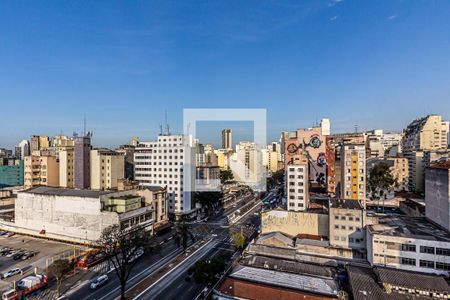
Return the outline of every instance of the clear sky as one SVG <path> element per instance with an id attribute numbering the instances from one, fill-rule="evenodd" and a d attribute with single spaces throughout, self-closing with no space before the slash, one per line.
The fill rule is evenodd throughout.
<path id="1" fill-rule="evenodd" d="M 181 132 L 182 108 L 266 108 L 268 116 L 268 141 L 278 139 L 280 131 L 310 126 L 322 117 L 331 118 L 333 132 L 352 131 L 356 123 L 361 130 L 377 128 L 388 130 L 400 130 L 416 117 L 431 113 L 440 113 L 450 118 L 450 1 L 398 1 L 394 0 L 378 1 L 282 1 L 26 1 L 0 1 L 0 147 L 10 147 L 33 134 L 51 135 L 81 130 L 83 115 L 87 117 L 89 129 L 94 130 L 94 145 L 111 147 L 126 142 L 134 135 L 146 140 L 155 139 L 167 109 L 172 131 Z"/>

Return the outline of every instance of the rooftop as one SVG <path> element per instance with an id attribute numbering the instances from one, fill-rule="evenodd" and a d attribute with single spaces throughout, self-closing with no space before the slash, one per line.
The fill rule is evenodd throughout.
<path id="1" fill-rule="evenodd" d="M 337 296 L 339 289 L 335 280 L 316 277 L 307 275 L 295 274 L 251 267 L 245 266 L 237 266 L 229 276 L 229 277 L 263 284 L 281 287 L 290 289 L 306 291 L 318 294 L 324 295 Z"/>
<path id="2" fill-rule="evenodd" d="M 445 160 L 447 161 L 441 161 L 434 163 L 430 165 L 430 168 L 441 169 L 450 169 L 450 160 Z"/>
<path id="3" fill-rule="evenodd" d="M 394 236 L 427 240 L 450 242 L 450 233 L 434 224 L 424 217 L 396 216 L 388 216 L 379 219 L 379 224 L 376 224 L 367 226 L 368 230 L 372 233 L 389 236 Z"/>
<path id="4" fill-rule="evenodd" d="M 63 196 L 76 197 L 95 198 L 99 198 L 100 196 L 112 193 L 115 193 L 115 191 L 100 191 L 96 190 L 78 189 L 62 188 L 56 187 L 52 187 L 40 186 L 36 187 L 20 192 L 21 193 L 28 193 L 44 195 Z"/>
<path id="5" fill-rule="evenodd" d="M 346 199 L 342 199 L 330 198 L 329 201 L 329 207 L 331 208 L 350 209 L 354 209 L 361 210 L 362 208 L 361 204 L 358 200 Z"/>

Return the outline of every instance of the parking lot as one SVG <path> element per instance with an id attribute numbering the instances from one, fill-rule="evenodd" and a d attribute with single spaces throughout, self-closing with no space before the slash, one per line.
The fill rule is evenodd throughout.
<path id="1" fill-rule="evenodd" d="M 67 258 L 73 256 L 74 252 L 78 253 L 84 250 L 84 248 L 76 247 L 74 250 L 74 246 L 69 244 L 41 239 L 16 234 L 12 236 L 1 235 L 0 238 L 0 274 L 3 274 L 14 268 L 20 268 L 22 272 L 1 280 L 0 281 L 0 291 L 11 285 L 13 281 L 17 281 L 24 277 L 33 273 L 36 267 L 38 273 L 42 273 L 46 271 L 46 266 L 50 265 L 55 260 L 61 258 Z M 21 255 L 13 255 L 18 253 L 32 254 L 28 257 Z M 6 248 L 3 252 L 1 250 Z"/>

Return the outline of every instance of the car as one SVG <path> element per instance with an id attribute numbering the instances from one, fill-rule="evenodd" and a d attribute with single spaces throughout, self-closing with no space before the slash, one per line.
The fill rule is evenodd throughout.
<path id="1" fill-rule="evenodd" d="M 38 252 L 35 252 L 32 251 L 24 253 L 21 257 L 21 260 L 25 260 L 30 258 L 38 254 Z"/>
<path id="2" fill-rule="evenodd" d="M 20 251 L 21 250 L 12 250 L 10 251 L 6 254 L 7 259 L 8 258 L 9 258 L 13 257 L 16 253 Z"/>
<path id="3" fill-rule="evenodd" d="M 19 268 L 15 268 L 13 269 L 12 269 L 2 274 L 2 277 L 3 279 L 6 278 L 13 276 L 17 274 L 22 273 L 22 270 Z"/>
<path id="4" fill-rule="evenodd" d="M 108 282 L 109 279 L 107 275 L 105 274 L 106 275 L 102 275 L 93 280 L 90 285 L 90 288 L 93 290 L 98 289 L 96 288 L 100 287 Z"/>
<path id="5" fill-rule="evenodd" d="M 8 232 L 6 236 L 8 237 L 8 238 L 13 236 L 16 234 L 13 232 L 9 232 L 9 234 Z"/>
<path id="6" fill-rule="evenodd" d="M 15 260 L 17 260 L 21 259 L 22 255 L 27 252 L 23 251 L 25 250 L 22 250 L 17 252 L 11 257 Z"/>

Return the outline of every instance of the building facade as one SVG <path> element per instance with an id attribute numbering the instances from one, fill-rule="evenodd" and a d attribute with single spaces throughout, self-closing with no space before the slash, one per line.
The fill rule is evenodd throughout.
<path id="1" fill-rule="evenodd" d="M 230 129 L 223 129 L 222 132 L 222 148 L 225 149 L 231 149 L 233 148 L 232 139 L 232 130 Z"/>
<path id="2" fill-rule="evenodd" d="M 74 187 L 80 189 L 84 189 L 89 188 L 90 184 L 90 160 L 91 140 L 91 134 L 89 133 L 84 136 L 75 136 L 74 139 Z"/>
<path id="3" fill-rule="evenodd" d="M 425 208 L 426 217 L 438 224 L 450 232 L 450 161 L 446 161 L 444 162 L 436 163 L 427 168 L 425 172 Z"/>
<path id="4" fill-rule="evenodd" d="M 341 190 L 341 198 L 357 200 L 360 200 L 365 209 L 366 191 L 366 150 L 364 144 L 342 144 L 340 153 L 341 173 L 341 180 L 340 184 Z"/>
<path id="5" fill-rule="evenodd" d="M 305 156 L 301 155 L 293 156 L 292 155 L 290 163 L 286 166 L 286 186 L 287 208 L 288 210 L 297 211 L 304 211 L 308 208 L 309 202 L 309 190 L 308 171 L 309 165 L 308 160 Z"/>
<path id="6" fill-rule="evenodd" d="M 30 188 L 36 186 L 42 186 L 59 187 L 59 164 L 58 160 L 55 156 L 47 155 L 33 155 L 25 157 L 24 162 L 24 188 Z"/>
<path id="7" fill-rule="evenodd" d="M 105 190 L 116 189 L 118 184 L 118 180 L 124 179 L 125 171 L 125 163 L 123 154 L 109 149 L 101 148 L 103 149 L 94 149 L 90 151 L 90 185 L 91 189 L 98 190 Z"/>
<path id="8" fill-rule="evenodd" d="M 21 186 L 24 185 L 24 161 L 22 160 L 16 160 L 14 165 L 0 165 L 0 188 L 7 187 L 17 186 Z"/>

